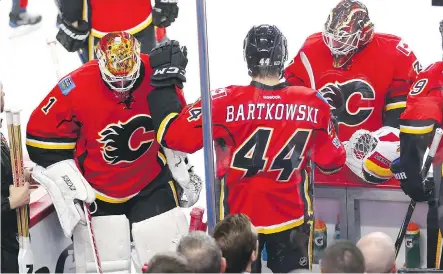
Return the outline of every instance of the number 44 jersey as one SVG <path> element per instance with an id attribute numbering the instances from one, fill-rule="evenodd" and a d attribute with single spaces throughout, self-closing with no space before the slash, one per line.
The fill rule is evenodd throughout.
<path id="1" fill-rule="evenodd" d="M 311 157 L 323 172 L 334 172 L 341 168 L 345 161 L 345 151 L 336 135 L 328 104 L 318 92 L 306 87 L 291 87 L 284 83 L 274 86 L 267 86 L 253 81 L 249 86 L 231 86 L 212 91 L 212 120 L 216 154 L 218 186 L 219 193 L 217 213 L 222 217 L 227 214 L 243 213 L 249 216 L 253 224 L 258 227 L 260 233 L 273 233 L 283 231 L 302 224 L 305 216 L 312 213 L 311 190 L 306 169 L 308 161 Z M 158 123 L 157 141 L 174 150 L 192 153 L 203 147 L 202 120 L 202 108 L 200 100 L 193 104 L 187 106 L 178 113 L 167 111 L 166 91 L 158 90 L 159 96 L 155 97 L 150 95 L 148 98 L 154 122 L 154 127 Z M 155 104 L 159 111 L 153 109 Z"/>

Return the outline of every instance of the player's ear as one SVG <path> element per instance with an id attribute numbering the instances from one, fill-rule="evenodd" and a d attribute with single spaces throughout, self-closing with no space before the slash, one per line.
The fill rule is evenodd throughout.
<path id="1" fill-rule="evenodd" d="M 253 262 L 257 259 L 258 255 L 258 251 L 259 243 L 257 239 L 256 245 L 256 249 L 252 252 L 251 256 L 250 261 Z"/>
<path id="2" fill-rule="evenodd" d="M 223 256 L 221 259 L 221 266 L 220 273 L 225 273 L 226 269 L 226 260 Z"/>

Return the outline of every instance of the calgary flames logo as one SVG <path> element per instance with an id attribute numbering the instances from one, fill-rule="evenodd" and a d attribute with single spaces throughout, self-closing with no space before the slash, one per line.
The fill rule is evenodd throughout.
<path id="1" fill-rule="evenodd" d="M 103 158 L 108 164 L 115 165 L 119 163 L 130 163 L 135 161 L 148 151 L 154 141 L 155 135 L 154 129 L 152 123 L 151 116 L 141 114 L 132 117 L 125 122 L 120 122 L 106 126 L 99 134 L 100 138 L 96 140 L 100 143 L 103 144 L 101 148 Z"/>
<path id="2" fill-rule="evenodd" d="M 371 115 L 374 109 L 375 92 L 372 86 L 364 80 L 358 79 L 354 79 L 341 83 L 337 82 L 335 83 L 328 83 L 318 90 L 331 106 L 331 110 L 338 119 L 339 123 L 352 127 L 358 126 L 367 120 Z"/>

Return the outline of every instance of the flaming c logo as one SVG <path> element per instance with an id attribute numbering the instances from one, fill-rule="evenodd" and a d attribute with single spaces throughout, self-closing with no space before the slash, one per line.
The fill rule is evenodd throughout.
<path id="1" fill-rule="evenodd" d="M 107 125 L 99 134 L 100 138 L 96 140 L 102 144 L 101 150 L 103 159 L 109 164 L 114 165 L 121 163 L 130 163 L 135 161 L 148 151 L 154 141 L 155 137 L 154 127 L 153 126 L 151 117 L 148 115 L 140 114 L 132 117 L 125 122 L 120 122 Z"/>
<path id="2" fill-rule="evenodd" d="M 358 126 L 367 120 L 371 115 L 374 110 L 375 91 L 373 87 L 366 81 L 359 79 L 353 79 L 343 82 L 328 83 L 319 89 L 319 91 L 326 100 L 327 100 L 331 107 L 331 110 L 338 119 L 339 123 L 352 127 Z"/>

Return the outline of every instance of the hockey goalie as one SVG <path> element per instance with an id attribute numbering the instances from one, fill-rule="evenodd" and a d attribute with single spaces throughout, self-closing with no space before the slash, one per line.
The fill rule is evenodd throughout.
<path id="1" fill-rule="evenodd" d="M 140 42 L 131 34 L 124 32 L 106 34 L 94 48 L 99 60 L 93 60 L 62 78 L 32 113 L 27 126 L 26 144 L 31 160 L 37 164 L 33 172 L 33 178 L 46 188 L 51 197 L 66 238 L 73 235 L 76 272 L 109 272 L 130 273 L 131 258 L 141 271 L 141 266 L 154 253 L 173 249 L 176 239 L 188 231 L 189 226 L 183 212 L 179 206 L 188 207 L 197 202 L 202 182 L 190 166 L 186 166 L 186 158 L 178 165 L 172 164 L 179 155 L 161 146 L 156 140 L 151 115 L 146 98 L 153 88 L 149 85 L 152 71 L 148 55 L 140 53 Z M 187 201 L 180 199 L 181 192 L 186 193 Z M 184 105 L 183 95 L 179 94 Z M 130 249 L 133 242 L 134 252 Z"/>
<path id="2" fill-rule="evenodd" d="M 405 107 L 405 102 L 409 89 L 421 67 L 413 51 L 403 39 L 394 35 L 375 32 L 374 24 L 370 18 L 368 9 L 361 1 L 351 0 L 342 0 L 333 8 L 324 25 L 323 31 L 309 36 L 296 56 L 285 70 L 284 77 L 291 84 L 316 88 L 328 101 L 339 125 L 338 135 L 341 141 L 347 141 L 347 167 L 330 177 L 316 171 L 316 183 L 333 183 L 341 185 L 363 186 L 367 183 L 376 184 L 380 183 L 398 185 L 397 181 L 391 180 L 392 174 L 389 170 L 390 161 L 394 159 L 398 149 L 398 137 L 399 117 Z"/>

